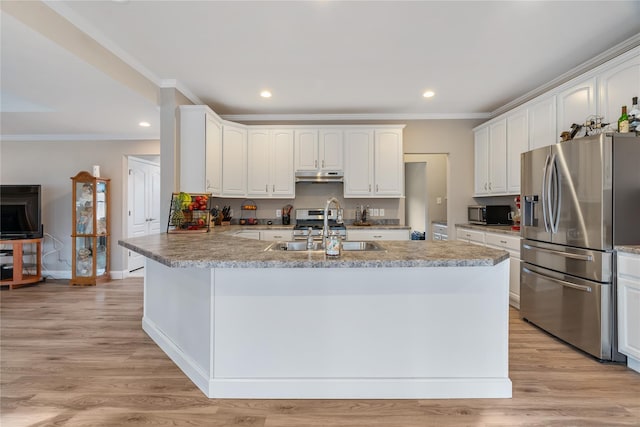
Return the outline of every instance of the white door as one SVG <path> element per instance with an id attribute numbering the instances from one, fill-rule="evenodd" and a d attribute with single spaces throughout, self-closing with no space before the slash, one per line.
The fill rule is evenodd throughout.
<path id="1" fill-rule="evenodd" d="M 158 164 L 129 156 L 128 163 L 128 237 L 138 237 L 160 232 L 160 168 Z M 128 250 L 128 272 L 144 267 L 144 256 Z"/>

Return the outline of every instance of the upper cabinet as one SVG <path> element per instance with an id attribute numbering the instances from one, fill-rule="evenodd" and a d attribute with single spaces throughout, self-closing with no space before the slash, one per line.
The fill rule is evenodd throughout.
<path id="1" fill-rule="evenodd" d="M 295 131 L 295 171 L 308 171 L 343 170 L 343 133 L 342 129 L 336 129 L 329 128 L 325 129 L 299 129 Z"/>
<path id="2" fill-rule="evenodd" d="M 295 198 L 294 164 L 294 132 L 290 129 L 259 129 L 252 128 L 248 131 L 247 178 L 247 195 L 256 198 Z"/>
<path id="3" fill-rule="evenodd" d="M 244 126 L 232 125 L 226 122 L 223 126 L 222 171 L 222 187 L 221 196 L 228 197 L 242 197 L 246 196 L 247 190 L 247 131 Z"/>
<path id="4" fill-rule="evenodd" d="M 532 149 L 552 145 L 558 141 L 556 129 L 556 103 L 555 96 L 549 96 L 538 100 L 528 107 L 529 148 Z"/>
<path id="5" fill-rule="evenodd" d="M 557 112 L 557 130 L 554 142 L 560 141 L 560 134 L 564 131 L 570 131 L 572 124 L 583 124 L 589 116 L 594 116 L 596 113 L 596 102 L 595 98 L 596 82 L 596 77 L 592 77 L 573 83 L 567 88 L 563 90 L 556 95 Z"/>
<path id="6" fill-rule="evenodd" d="M 222 138 L 222 122 L 214 112 L 205 106 L 179 106 L 180 124 L 179 142 L 180 146 L 180 190 L 192 193 L 211 193 L 218 196 L 221 192 Z"/>
<path id="7" fill-rule="evenodd" d="M 616 123 L 617 120 L 621 113 L 621 106 L 626 105 L 630 108 L 633 96 L 640 96 L 640 53 L 617 62 L 598 75 L 598 114 L 604 117 L 605 123 Z"/>
<path id="8" fill-rule="evenodd" d="M 345 130 L 345 156 L 344 197 L 402 197 L 404 190 L 404 173 L 402 128 L 362 128 Z"/>
<path id="9" fill-rule="evenodd" d="M 507 193 L 512 194 L 520 194 L 521 167 L 521 154 L 529 150 L 528 133 L 528 113 L 527 109 L 520 109 L 508 115 L 506 120 L 507 138 L 506 136 L 507 146 Z"/>
<path id="10" fill-rule="evenodd" d="M 477 130 L 475 134 L 475 185 L 476 195 L 501 194 L 505 194 L 507 187 L 507 167 L 506 163 L 507 155 L 507 133 L 506 118 L 492 123 L 488 126 Z"/>

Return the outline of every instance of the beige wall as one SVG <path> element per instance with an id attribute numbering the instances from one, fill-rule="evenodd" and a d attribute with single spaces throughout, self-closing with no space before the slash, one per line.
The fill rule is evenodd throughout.
<path id="1" fill-rule="evenodd" d="M 111 263 L 110 270 L 118 273 L 125 269 L 124 259 L 126 251 L 116 243 L 124 237 L 124 211 L 126 176 L 125 155 L 159 155 L 160 146 L 159 141 L 82 141 L 64 142 L 56 141 L 28 142 L 12 142 L 2 141 L 0 148 L 0 181 L 4 184 L 42 184 L 42 216 L 45 235 L 43 252 L 44 256 L 44 277 L 69 277 L 71 266 L 71 239 L 72 191 L 70 178 L 82 170 L 92 172 L 92 165 L 100 165 L 100 176 L 111 179 Z"/>

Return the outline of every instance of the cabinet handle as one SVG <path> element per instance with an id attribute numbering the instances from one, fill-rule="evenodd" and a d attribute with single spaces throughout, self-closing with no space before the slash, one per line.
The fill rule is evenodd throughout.
<path id="1" fill-rule="evenodd" d="M 492 186 L 490 182 L 489 185 L 489 190 L 492 190 Z"/>
<path id="2" fill-rule="evenodd" d="M 379 186 L 380 185 L 376 184 L 376 192 L 380 191 L 379 190 Z"/>
<path id="3" fill-rule="evenodd" d="M 273 184 L 272 187 L 272 192 L 275 192 L 275 184 Z"/>
<path id="4" fill-rule="evenodd" d="M 371 184 L 369 184 L 368 188 L 369 190 L 367 191 L 371 192 Z"/>
<path id="5" fill-rule="evenodd" d="M 500 240 L 500 244 L 501 243 L 506 245 L 508 243 L 506 242 L 508 241 Z"/>
<path id="6" fill-rule="evenodd" d="M 485 181 L 484 186 L 484 190 L 487 190 L 487 184 Z"/>
<path id="7" fill-rule="evenodd" d="M 325 160 L 322 160 L 322 168 L 326 167 L 325 166 Z"/>
<path id="8" fill-rule="evenodd" d="M 314 162 L 314 167 L 317 168 L 318 167 L 318 163 L 316 159 Z"/>

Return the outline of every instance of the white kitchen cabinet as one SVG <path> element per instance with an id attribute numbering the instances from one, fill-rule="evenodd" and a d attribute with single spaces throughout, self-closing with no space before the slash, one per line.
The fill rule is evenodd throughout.
<path id="1" fill-rule="evenodd" d="M 402 197 L 404 190 L 404 174 L 402 128 L 371 129 L 364 128 L 345 130 L 345 162 L 344 197 Z"/>
<path id="2" fill-rule="evenodd" d="M 584 124 L 587 118 L 596 114 L 596 103 L 595 99 L 596 81 L 596 77 L 592 77 L 585 79 L 571 82 L 569 87 L 562 90 L 556 95 L 557 111 L 557 130 L 556 141 L 560 141 L 560 134 L 565 131 L 571 131 L 571 124 Z"/>
<path id="3" fill-rule="evenodd" d="M 507 132 L 506 119 L 502 119 L 487 125 L 489 126 L 477 130 L 475 134 L 475 187 L 477 195 L 502 194 L 506 194 L 507 190 Z"/>
<path id="4" fill-rule="evenodd" d="M 598 74 L 598 115 L 603 116 L 606 123 L 613 123 L 615 130 L 617 121 L 621 113 L 621 106 L 626 105 L 630 108 L 633 96 L 640 96 L 640 57 L 639 50 L 635 48 L 635 51 L 625 55 L 605 66 L 602 72 Z"/>
<path id="5" fill-rule="evenodd" d="M 343 133 L 342 129 L 325 128 L 327 129 L 299 129 L 295 131 L 295 171 L 323 171 L 327 170 L 343 171 Z"/>
<path id="6" fill-rule="evenodd" d="M 511 304 L 519 308 L 520 294 L 520 264 L 521 260 L 520 255 L 520 238 L 499 233 L 485 232 L 485 240 L 486 246 L 495 248 L 507 250 L 510 255 L 509 294 Z"/>
<path id="7" fill-rule="evenodd" d="M 627 363 L 628 367 L 636 371 L 640 372 L 640 255 L 617 252 L 617 265 L 618 269 L 617 278 L 618 329 L 618 350 L 627 356 Z"/>
<path id="8" fill-rule="evenodd" d="M 279 230 L 260 230 L 260 240 L 269 241 L 293 241 L 293 231 L 289 229 L 281 229 Z"/>
<path id="9" fill-rule="evenodd" d="M 526 109 L 520 109 L 508 115 L 506 119 L 507 131 L 507 193 L 512 194 L 520 194 L 521 166 L 521 154 L 527 151 L 529 146 L 528 137 L 528 113 Z"/>
<path id="10" fill-rule="evenodd" d="M 485 244 L 485 237 L 484 232 L 480 231 L 466 229 L 460 228 L 462 227 L 457 227 L 456 231 L 456 235 L 457 239 L 465 242 L 479 245 L 484 246 Z"/>
<path id="11" fill-rule="evenodd" d="M 293 160 L 294 145 L 293 140 L 293 130 L 287 129 L 269 129 L 251 128 L 248 133 L 247 168 L 247 195 L 256 198 L 295 198 L 295 184 Z"/>
<path id="12" fill-rule="evenodd" d="M 434 223 L 433 225 L 432 223 L 432 233 L 431 240 L 435 241 L 448 240 L 448 229 L 447 225 Z"/>
<path id="13" fill-rule="evenodd" d="M 543 95 L 536 101 L 528 106 L 529 149 L 534 149 L 555 144 L 560 139 L 556 136 L 560 134 L 556 132 L 556 96 Z"/>
<path id="14" fill-rule="evenodd" d="M 223 125 L 222 172 L 222 188 L 221 195 L 225 197 L 245 197 L 247 192 L 247 130 L 243 127 L 233 125 L 226 123 Z"/>
<path id="15" fill-rule="evenodd" d="M 367 227 L 367 229 L 356 229 L 348 227 L 347 230 L 347 241 L 362 241 L 385 240 L 410 240 L 410 229 L 379 229 Z"/>
<path id="16" fill-rule="evenodd" d="M 488 177 L 489 149 L 489 127 L 485 126 L 475 131 L 474 136 L 474 181 L 475 195 L 485 195 L 489 193 L 488 185 L 489 175 Z"/>
<path id="17" fill-rule="evenodd" d="M 181 191 L 192 193 L 210 193 L 218 197 L 221 193 L 222 163 L 222 122 L 215 113 L 206 106 L 179 106 L 180 132 L 179 136 L 180 152 L 180 182 L 179 186 Z"/>

